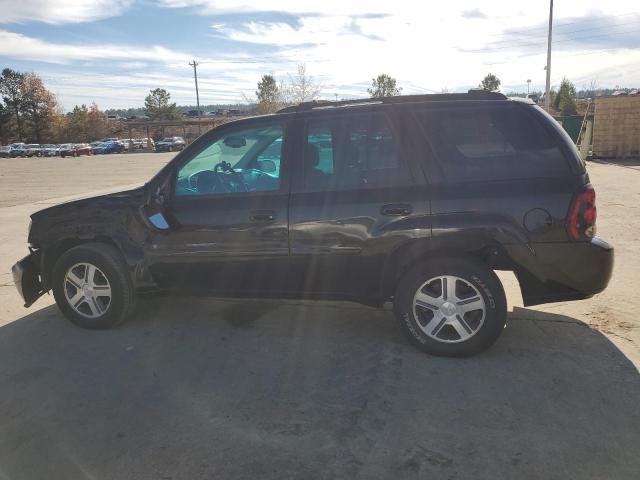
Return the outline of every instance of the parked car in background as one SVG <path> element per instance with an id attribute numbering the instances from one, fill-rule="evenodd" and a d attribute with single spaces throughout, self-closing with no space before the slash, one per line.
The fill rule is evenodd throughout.
<path id="1" fill-rule="evenodd" d="M 28 144 L 24 146 L 23 151 L 23 156 L 26 157 L 38 157 L 42 155 L 41 145 L 37 144 Z"/>
<path id="2" fill-rule="evenodd" d="M 26 145 L 22 143 L 18 143 L 20 144 L 14 144 L 10 145 L 11 149 L 10 148 L 9 156 L 12 158 L 20 157 L 24 157 L 26 154 Z"/>
<path id="3" fill-rule="evenodd" d="M 7 145 L 5 146 L 0 146 L 0 157 L 5 158 L 9 157 L 11 149 L 11 146 Z"/>
<path id="4" fill-rule="evenodd" d="M 162 140 L 155 143 L 155 152 L 165 152 L 180 151 L 184 149 L 186 144 L 182 137 L 167 137 Z"/>
<path id="5" fill-rule="evenodd" d="M 139 138 L 137 139 L 132 139 L 131 142 L 131 147 L 129 147 L 135 150 L 140 150 L 145 149 L 147 148 L 149 139 L 145 138 Z M 153 148 L 155 144 L 154 143 L 152 139 L 151 141 L 151 148 Z"/>
<path id="6" fill-rule="evenodd" d="M 103 142 L 92 149 L 92 152 L 95 154 L 121 153 L 125 151 L 125 146 L 120 142 Z"/>
<path id="7" fill-rule="evenodd" d="M 91 155 L 91 148 L 88 144 L 84 143 L 82 144 L 66 144 L 61 146 L 60 151 L 60 157 L 70 156 L 74 156 L 75 157 L 83 155 Z"/>
<path id="8" fill-rule="evenodd" d="M 73 155 L 73 144 L 62 144 L 61 146 L 60 144 L 59 152 L 58 152 L 61 157 L 70 156 L 68 155 Z"/>
<path id="9" fill-rule="evenodd" d="M 155 148 L 155 143 L 153 139 L 149 138 L 141 138 L 136 140 L 140 144 L 140 148 L 142 149 L 149 148 Z"/>
<path id="10" fill-rule="evenodd" d="M 52 144 L 42 145 L 42 155 L 46 157 L 51 157 L 58 156 L 60 147 L 59 145 Z"/>

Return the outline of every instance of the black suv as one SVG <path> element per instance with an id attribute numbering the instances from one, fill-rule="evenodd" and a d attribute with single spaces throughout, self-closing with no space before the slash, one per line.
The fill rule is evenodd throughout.
<path id="1" fill-rule="evenodd" d="M 119 324 L 133 312 L 137 294 L 151 290 L 247 297 L 342 299 L 379 307 L 391 299 L 400 323 L 417 345 L 434 354 L 463 356 L 479 352 L 494 342 L 505 327 L 506 296 L 494 270 L 513 270 L 519 280 L 525 305 L 583 299 L 602 291 L 607 285 L 613 268 L 613 248 L 595 235 L 595 194 L 584 165 L 569 137 L 552 118 L 529 100 L 511 100 L 499 94 L 472 92 L 465 94 L 410 96 L 355 102 L 313 102 L 287 108 L 276 114 L 227 123 L 203 135 L 177 156 L 142 188 L 55 206 L 33 214 L 29 237 L 30 255 L 13 266 L 14 281 L 28 306 L 51 288 L 62 312 L 79 327 L 106 328 Z"/>

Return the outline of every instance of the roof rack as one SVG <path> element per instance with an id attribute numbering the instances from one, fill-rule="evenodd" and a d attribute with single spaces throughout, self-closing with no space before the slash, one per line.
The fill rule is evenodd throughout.
<path id="1" fill-rule="evenodd" d="M 481 99 L 482 100 L 506 100 L 509 98 L 499 92 L 492 92 L 481 89 L 471 89 L 466 93 L 427 94 L 417 95 L 394 96 L 390 97 L 346 100 L 340 101 L 315 100 L 298 104 L 280 109 L 277 113 L 289 113 L 310 111 L 314 109 L 350 106 L 381 104 L 398 104 L 416 102 L 423 102 L 436 101 Z"/>

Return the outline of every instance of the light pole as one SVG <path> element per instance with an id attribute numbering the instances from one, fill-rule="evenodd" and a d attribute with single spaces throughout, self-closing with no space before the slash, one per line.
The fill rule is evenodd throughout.
<path id="1" fill-rule="evenodd" d="M 549 22 L 548 31 L 548 44 L 547 53 L 546 76 L 545 103 L 545 107 L 548 112 L 550 108 L 550 92 L 551 58 L 552 34 L 553 12 L 553 0 L 550 0 Z"/>
<path id="2" fill-rule="evenodd" d="M 527 83 L 528 87 L 527 90 L 527 95 L 531 94 L 530 93 L 530 89 L 531 79 L 527 79 Z"/>
<path id="3" fill-rule="evenodd" d="M 199 95 L 197 75 L 197 68 L 198 64 L 194 59 L 193 61 L 188 64 L 193 67 L 194 73 L 195 84 L 196 94 L 197 105 L 198 121 L 198 128 L 199 136 L 201 133 L 201 114 L 199 102 Z"/>

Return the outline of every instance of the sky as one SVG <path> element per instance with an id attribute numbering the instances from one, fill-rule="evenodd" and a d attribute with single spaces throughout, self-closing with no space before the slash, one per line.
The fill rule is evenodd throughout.
<path id="1" fill-rule="evenodd" d="M 373 77 L 386 72 L 397 79 L 405 94 L 414 94 L 464 91 L 477 85 L 489 71 L 501 78 L 503 92 L 526 92 L 529 78 L 532 90 L 544 90 L 548 15 L 548 0 L 513 1 L 345 0 L 61 0 L 0 0 L 0 66 L 39 74 L 65 110 L 94 101 L 103 109 L 141 106 L 150 88 L 166 88 L 178 104 L 196 104 L 191 60 L 197 60 L 201 104 L 244 102 L 253 96 L 261 75 L 270 74 L 285 80 L 302 62 L 321 88 L 323 99 L 364 97 Z M 556 0 L 554 8 L 554 34 L 551 82 L 557 86 L 564 76 L 572 80 L 578 89 L 590 87 L 640 87 L 640 3 L 636 0 Z"/>

